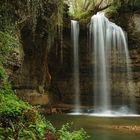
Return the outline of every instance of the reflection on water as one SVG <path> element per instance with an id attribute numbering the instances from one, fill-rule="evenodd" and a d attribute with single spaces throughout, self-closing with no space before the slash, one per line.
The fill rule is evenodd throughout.
<path id="1" fill-rule="evenodd" d="M 125 125 L 129 126 L 134 125 L 140 126 L 140 117 L 134 117 L 136 118 L 130 117 L 113 118 L 101 117 L 85 116 L 79 115 L 73 116 L 75 115 L 55 115 L 53 116 L 48 116 L 46 117 L 48 120 L 52 122 L 52 123 L 55 127 L 59 128 L 64 124 L 68 122 L 70 123 L 73 122 L 73 125 L 74 129 L 84 128 L 90 137 L 89 140 L 139 140 L 140 138 L 140 132 L 131 131 L 129 130 L 125 131 L 112 129 L 105 129 L 104 127 L 100 127 L 100 126 L 113 125 Z"/>

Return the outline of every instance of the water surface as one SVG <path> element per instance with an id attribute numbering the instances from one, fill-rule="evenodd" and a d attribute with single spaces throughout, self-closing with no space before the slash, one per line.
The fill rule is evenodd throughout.
<path id="1" fill-rule="evenodd" d="M 140 138 L 140 132 L 138 132 L 127 130 L 125 131 L 124 129 L 123 131 L 121 130 L 109 129 L 100 127 L 100 126 L 113 125 L 124 125 L 131 126 L 137 125 L 135 126 L 140 126 L 140 117 L 118 117 L 120 118 L 112 117 L 96 117 L 92 116 L 72 115 L 54 115 L 52 116 L 47 116 L 47 119 L 52 122 L 53 125 L 57 128 L 59 128 L 64 124 L 68 122 L 69 123 L 73 122 L 73 125 L 74 129 L 84 128 L 90 137 L 89 140 L 139 140 Z"/>

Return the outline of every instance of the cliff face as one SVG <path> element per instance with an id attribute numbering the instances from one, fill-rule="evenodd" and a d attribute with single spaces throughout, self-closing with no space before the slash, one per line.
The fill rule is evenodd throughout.
<path id="1" fill-rule="evenodd" d="M 52 79 L 52 84 L 56 86 L 55 87 L 60 94 L 61 92 L 62 101 L 66 103 L 73 103 L 74 99 L 73 70 L 73 50 L 70 39 L 70 35 L 71 33 L 69 28 L 65 28 L 63 34 L 64 38 L 63 43 L 63 63 L 60 62 L 60 47 L 58 46 L 54 46 L 51 51 L 49 57 L 49 67 Z M 129 80 L 129 85 L 135 97 L 137 97 L 137 101 L 139 104 L 140 92 L 140 59 L 139 55 L 140 51 L 140 18 L 140 14 L 138 13 L 130 13 L 126 14 L 121 14 L 121 15 L 114 18 L 113 21 L 124 29 L 128 34 L 128 39 L 129 51 L 132 62 L 131 66 L 132 70 L 133 80 Z M 80 56 L 79 55 L 80 65 L 80 86 L 81 100 L 82 104 L 92 104 L 93 98 L 93 85 L 92 62 L 91 58 L 89 55 L 88 43 L 87 34 L 87 30 L 85 29 L 81 29 L 80 32 L 79 50 Z M 121 99 L 121 97 L 128 94 L 128 90 L 126 84 L 126 79 L 121 79 L 123 78 L 117 76 L 112 79 L 115 80 L 110 83 L 116 83 L 111 85 L 111 91 L 112 99 L 114 98 L 117 104 Z M 120 73 L 122 72 L 120 68 L 115 64 L 117 69 L 116 73 Z"/>
<path id="2" fill-rule="evenodd" d="M 47 104 L 49 99 L 48 98 L 48 88 L 50 85 L 51 76 L 50 76 L 48 68 L 48 51 L 50 46 L 48 42 L 50 43 L 50 37 L 52 39 L 55 33 L 56 25 L 55 20 L 57 23 L 57 17 L 55 18 L 57 14 L 59 6 L 60 1 L 55 0 L 51 1 L 43 1 L 37 6 L 41 6 L 41 9 L 39 9 L 38 14 L 37 12 L 33 20 L 32 14 L 31 12 L 31 17 L 28 17 L 28 15 L 24 15 L 27 16 L 25 21 L 19 25 L 20 30 L 21 42 L 23 53 L 21 57 L 21 64 L 17 71 L 12 74 L 14 75 L 11 75 L 12 84 L 14 89 L 16 89 L 17 93 L 20 97 L 25 99 L 34 104 Z M 22 12 L 18 15 L 20 16 L 23 14 Z"/>
<path id="3" fill-rule="evenodd" d="M 140 104 L 140 23 L 139 25 L 140 21 L 140 15 L 139 13 L 136 13 L 132 14 L 128 14 L 124 15 L 126 18 L 126 22 L 127 26 L 125 26 L 126 28 L 127 33 L 128 31 L 129 46 L 130 54 L 132 62 L 133 81 L 132 84 L 131 82 L 133 88 L 134 94 L 137 98 L 137 102 Z M 122 18 L 123 20 L 123 17 Z"/>
<path id="4" fill-rule="evenodd" d="M 47 38 L 40 38 L 40 34 L 35 34 L 35 36 L 33 36 L 33 34 L 31 30 L 26 26 L 21 31 L 22 44 L 24 53 L 24 58 L 22 67 L 21 72 L 21 79 L 19 84 L 20 88 L 35 89 L 39 87 L 39 86 L 43 86 L 41 87 L 44 88 L 48 86 L 50 82 L 50 76 L 48 71 L 48 67 L 47 62 L 48 64 L 47 56 L 48 52 L 47 43 Z"/>
<path id="5" fill-rule="evenodd" d="M 140 21 L 140 13 L 129 13 L 127 14 L 123 14 L 119 16 L 117 21 L 116 22 L 123 27 L 126 32 L 127 30 L 128 36 L 128 41 L 130 57 L 132 61 L 132 66 L 131 64 L 133 75 L 133 82 L 130 84 L 134 85 L 131 87 L 135 88 L 133 90 L 136 97 L 140 97 L 140 81 L 139 83 L 140 79 L 140 56 L 139 58 L 140 50 L 140 23 L 139 25 Z"/>
<path id="6" fill-rule="evenodd" d="M 24 56 L 19 54 L 21 58 L 18 58 L 18 53 L 16 53 L 17 61 L 16 65 L 12 64 L 11 68 L 12 68 L 11 76 L 13 87 L 16 89 L 19 96 L 31 102 L 33 101 L 33 104 L 48 104 L 48 94 L 39 94 L 42 93 L 48 93 L 48 87 L 53 93 L 53 94 L 61 98 L 61 101 L 65 103 L 73 103 L 74 99 L 73 71 L 73 47 L 71 44 L 71 32 L 69 27 L 64 28 L 63 33 L 63 39 L 58 35 L 53 45 L 49 51 L 48 46 L 48 33 L 46 29 L 50 29 L 45 25 L 48 25 L 49 20 L 44 20 L 38 17 L 35 31 L 34 33 L 28 21 L 21 29 L 21 39 L 23 51 Z M 128 34 L 128 40 L 130 56 L 132 60 L 132 64 L 131 64 L 133 76 L 133 80 L 129 81 L 129 85 L 131 86 L 134 95 L 139 99 L 140 97 L 140 55 L 139 57 L 140 49 L 140 13 L 129 13 L 127 14 L 122 14 L 112 19 L 115 23 L 122 27 Z M 82 104 L 89 105 L 87 104 L 92 104 L 93 98 L 93 68 L 92 59 L 90 55 L 88 40 L 88 31 L 87 27 L 83 27 L 80 31 L 79 44 L 80 75 L 80 88 L 81 98 Z M 126 86 L 125 87 L 126 80 L 116 76 L 113 82 L 117 81 L 116 83 L 111 85 L 111 91 L 112 97 L 118 102 L 123 95 L 127 95 L 128 90 Z M 46 10 L 47 19 L 51 18 L 56 11 L 56 5 L 55 0 L 51 4 L 50 9 Z M 119 66 L 116 72 L 121 73 Z"/>

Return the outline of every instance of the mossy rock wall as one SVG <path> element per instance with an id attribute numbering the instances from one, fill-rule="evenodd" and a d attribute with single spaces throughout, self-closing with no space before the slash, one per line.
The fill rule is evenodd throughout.
<path id="1" fill-rule="evenodd" d="M 52 79 L 52 83 L 57 89 L 61 95 L 62 99 L 63 102 L 68 103 L 73 103 L 74 101 L 74 97 L 73 72 L 73 51 L 71 43 L 71 35 L 70 37 L 71 32 L 69 28 L 65 28 L 63 34 L 64 38 L 63 43 L 63 64 L 60 60 L 60 46 L 57 45 L 53 46 L 49 55 L 49 66 Z M 132 67 L 133 80 L 129 81 L 130 88 L 131 88 L 133 92 L 132 94 L 136 97 L 138 102 L 137 102 L 139 105 L 140 95 L 140 55 L 139 57 L 140 49 L 140 26 L 139 22 L 140 18 L 140 14 L 138 13 L 129 13 L 127 14 L 120 14 L 119 16 L 111 17 L 110 21 L 111 20 L 124 29 L 128 34 L 128 40 L 130 56 L 132 60 L 131 69 Z M 80 56 L 80 87 L 81 99 L 81 103 L 86 105 L 88 104 L 92 104 L 93 100 L 93 88 L 92 61 L 90 55 L 89 57 L 88 41 L 87 37 L 88 31 L 87 27 L 85 27 L 80 30 L 80 39 L 79 44 Z M 116 84 L 111 85 L 111 94 L 112 98 L 116 104 L 120 104 L 119 103 L 123 96 L 127 97 L 128 91 L 128 89 L 126 85 L 126 79 L 122 79 L 116 75 L 117 76 L 113 79 L 119 82 L 114 83 Z M 120 68 L 121 67 L 118 67 L 116 72 L 120 73 L 122 72 Z"/>
<path id="2" fill-rule="evenodd" d="M 42 103 L 39 100 L 39 104 L 43 104 L 44 106 L 44 101 L 45 99 L 48 94 L 48 89 L 50 85 L 51 78 L 48 67 L 48 58 L 49 48 L 51 45 L 49 41 L 52 36 L 52 39 L 55 33 L 56 25 L 55 23 L 52 24 L 56 18 L 54 17 L 57 15 L 58 7 L 58 1 L 56 0 L 52 0 L 54 1 L 42 1 L 42 2 L 39 6 L 42 4 L 42 8 L 38 10 L 40 13 L 36 14 L 34 18 L 35 18 L 35 23 L 31 23 L 33 22 L 33 17 L 29 17 L 28 15 L 24 15 L 27 16 L 25 20 L 20 23 L 19 22 L 20 35 L 21 43 L 23 51 L 22 62 L 20 68 L 19 68 L 17 73 L 13 79 L 11 75 L 13 89 L 14 88 L 17 92 L 18 96 L 23 97 L 23 96 L 27 97 L 27 101 L 31 100 L 29 99 L 30 94 L 32 95 L 34 92 L 40 94 L 47 94 L 47 95 L 41 96 L 42 100 Z M 26 96 L 25 90 L 29 95 L 29 96 Z M 46 103 L 47 104 L 48 103 L 48 99 L 47 98 Z M 23 14 L 21 13 L 20 12 L 21 15 L 18 16 L 20 16 Z M 38 97 L 39 95 L 35 96 Z M 38 100 L 37 102 L 38 105 Z"/>

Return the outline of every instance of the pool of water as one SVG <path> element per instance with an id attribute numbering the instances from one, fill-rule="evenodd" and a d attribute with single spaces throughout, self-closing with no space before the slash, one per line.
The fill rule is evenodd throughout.
<path id="1" fill-rule="evenodd" d="M 112 129 L 100 126 L 112 126 L 117 125 L 117 126 L 121 125 L 134 126 L 140 126 L 140 117 L 102 117 L 89 116 L 77 115 L 54 115 L 52 116 L 46 116 L 49 121 L 57 128 L 60 128 L 63 124 L 72 122 L 73 124 L 74 129 L 84 128 L 90 137 L 89 140 L 140 140 L 140 132 L 137 131 L 137 132 L 129 130 Z"/>

